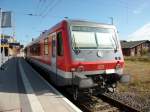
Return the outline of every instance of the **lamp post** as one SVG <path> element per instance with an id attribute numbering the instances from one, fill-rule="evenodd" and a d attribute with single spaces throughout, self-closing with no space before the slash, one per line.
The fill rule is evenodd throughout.
<path id="1" fill-rule="evenodd" d="M 1 69 L 2 61 L 2 56 L 1 52 L 2 42 L 1 44 L 2 38 L 2 27 L 1 29 L 2 25 L 1 26 L 2 18 L 2 11 L 0 7 L 0 67 Z"/>
<path id="2" fill-rule="evenodd" d="M 4 51 L 4 44 L 3 46 L 1 45 L 6 42 L 5 41 L 3 38 L 4 38 L 4 35 L 2 35 L 2 30 L 3 28 L 7 28 L 11 27 L 11 12 L 10 11 L 6 11 L 4 13 L 0 7 L 0 67 L 2 70 L 3 58 L 6 58 L 2 56 L 5 56 Z M 1 50 L 2 47 L 3 50 Z"/>
<path id="3" fill-rule="evenodd" d="M 4 51 L 4 47 L 2 45 L 3 38 L 2 31 L 2 9 L 0 7 L 0 69 L 3 69 L 2 65 L 3 63 L 3 59 Z M 1 49 L 2 47 L 2 51 Z"/>
<path id="4" fill-rule="evenodd" d="M 4 54 L 4 46 L 2 45 L 4 41 L 4 35 L 2 33 L 2 17 L 3 17 L 2 13 L 2 9 L 0 7 L 0 69 L 3 69 L 2 64 L 3 64 Z"/>

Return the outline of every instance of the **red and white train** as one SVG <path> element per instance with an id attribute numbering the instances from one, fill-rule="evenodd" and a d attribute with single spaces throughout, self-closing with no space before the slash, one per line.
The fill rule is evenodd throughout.
<path id="1" fill-rule="evenodd" d="M 91 92 L 96 90 L 100 90 L 102 88 L 115 88 L 117 82 L 124 79 L 127 81 L 127 77 L 123 73 L 124 61 L 120 44 L 120 42 L 117 35 L 117 31 L 114 25 L 104 24 L 97 23 L 93 22 L 78 20 L 63 20 L 48 30 L 42 33 L 37 39 L 33 41 L 25 48 L 26 58 L 31 62 L 47 70 L 50 78 L 53 83 L 58 86 L 69 86 L 74 88 L 74 98 L 77 98 L 78 90 L 87 90 Z"/>

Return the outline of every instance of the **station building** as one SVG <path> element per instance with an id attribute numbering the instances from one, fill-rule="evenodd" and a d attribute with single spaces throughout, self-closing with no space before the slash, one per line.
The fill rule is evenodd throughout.
<path id="1" fill-rule="evenodd" d="M 3 34 L 0 36 L 1 40 L 0 38 L 1 42 L 0 46 L 1 50 L 1 53 L 4 52 L 4 56 L 13 56 L 11 57 L 17 56 L 20 52 L 20 51 L 23 47 L 23 45 L 20 45 L 20 43 L 16 41 L 16 39 L 11 36 L 5 35 Z"/>
<path id="2" fill-rule="evenodd" d="M 124 57 L 125 56 L 141 56 L 145 53 L 143 52 L 149 52 L 150 54 L 150 41 L 148 40 L 143 40 L 141 41 L 128 41 L 130 42 L 125 41 L 121 41 L 121 44 Z"/>

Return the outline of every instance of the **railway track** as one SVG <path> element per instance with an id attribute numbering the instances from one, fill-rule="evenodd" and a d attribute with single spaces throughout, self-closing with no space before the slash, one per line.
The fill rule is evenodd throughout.
<path id="1" fill-rule="evenodd" d="M 93 96 L 81 95 L 79 100 L 75 101 L 73 100 L 72 95 L 70 95 L 65 91 L 61 89 L 60 91 L 59 88 L 57 88 L 60 92 L 74 103 L 82 110 L 84 111 L 82 112 L 140 112 L 140 111 L 121 102 L 117 100 L 113 99 L 110 97 L 104 94 L 99 95 L 95 96 Z M 40 69 L 37 68 L 37 67 L 30 63 L 34 69 L 38 71 L 41 75 L 46 80 L 50 83 L 49 79 L 47 78 L 49 77 L 44 76 L 43 73 L 44 71 Z"/>
<path id="2" fill-rule="evenodd" d="M 85 112 L 140 112 L 140 111 L 123 103 L 114 99 L 110 98 L 110 97 L 104 94 L 100 94 L 102 95 L 94 96 L 89 96 L 85 98 L 85 96 L 80 98 L 83 98 L 79 100 L 78 103 L 79 107 Z"/>
<path id="3" fill-rule="evenodd" d="M 80 103 L 78 104 L 81 109 L 85 112 L 119 112 L 118 108 L 111 106 L 109 103 L 105 102 L 102 100 L 96 97 L 91 96 L 93 97 L 89 97 L 86 99 L 82 99 L 78 102 Z"/>

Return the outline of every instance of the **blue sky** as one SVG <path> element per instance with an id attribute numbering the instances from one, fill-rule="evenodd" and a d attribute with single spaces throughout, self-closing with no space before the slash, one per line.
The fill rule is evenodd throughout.
<path id="1" fill-rule="evenodd" d="M 84 19 L 97 22 L 104 23 L 110 23 L 110 21 L 109 17 L 113 17 L 114 19 L 114 23 L 117 27 L 119 32 L 120 39 L 128 39 L 128 35 L 129 35 L 134 32 L 141 27 L 150 22 L 150 1 L 148 0 L 0 0 L 0 8 L 1 8 L 5 11 L 12 11 L 13 13 L 13 22 L 15 25 L 16 37 L 21 43 L 25 44 L 31 41 L 32 38 L 36 38 L 41 32 L 42 31 L 49 28 L 60 21 L 65 17 L 68 17 L 72 19 Z M 12 34 L 13 29 L 3 29 L 3 32 L 7 34 Z M 30 16 L 26 14 L 32 14 L 36 16 Z"/>

